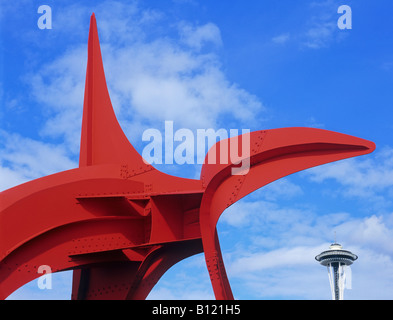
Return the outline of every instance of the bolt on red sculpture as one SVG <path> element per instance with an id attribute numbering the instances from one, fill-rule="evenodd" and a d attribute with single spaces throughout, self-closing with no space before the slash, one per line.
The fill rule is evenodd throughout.
<path id="1" fill-rule="evenodd" d="M 173 265 L 183 259 L 204 251 L 207 266 L 216 299 L 234 299 L 226 273 L 220 249 L 216 226 L 221 213 L 233 203 L 266 184 L 297 171 L 338 160 L 370 153 L 376 148 L 373 142 L 334 132 L 311 128 L 287 128 L 250 132 L 249 171 L 243 175 L 232 175 L 231 169 L 237 165 L 230 163 L 203 164 L 200 180 L 181 178 L 165 174 L 146 164 L 127 139 L 118 123 L 110 101 L 105 78 L 95 18 L 94 13 L 91 17 L 88 45 L 88 57 L 81 140 L 79 168 L 58 173 L 28 182 L 0 193 L 0 298 L 4 299 L 19 287 L 39 276 L 37 270 L 40 265 L 49 265 L 53 272 L 73 270 L 72 299 L 145 299 L 162 275 Z M 217 152 L 222 141 L 216 144 L 208 153 Z M 241 139 L 230 138 L 228 142 L 241 144 Z"/>

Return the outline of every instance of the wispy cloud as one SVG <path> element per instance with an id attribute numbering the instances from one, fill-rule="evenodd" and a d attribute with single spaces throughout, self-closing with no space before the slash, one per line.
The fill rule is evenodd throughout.
<path id="1" fill-rule="evenodd" d="M 210 300 L 214 299 L 214 294 L 211 286 L 207 269 L 205 263 L 203 254 L 199 254 L 189 258 L 180 262 L 171 268 L 159 281 L 156 286 L 146 299 L 153 300 Z"/>
<path id="2" fill-rule="evenodd" d="M 220 31 L 218 27 L 214 23 L 209 23 L 199 26 L 193 26 L 185 22 L 180 23 L 180 37 L 182 42 L 191 47 L 197 50 L 199 50 L 205 45 L 210 43 L 216 46 L 222 46 L 222 41 Z"/>
<path id="3" fill-rule="evenodd" d="M 281 34 L 272 38 L 272 42 L 278 44 L 284 44 L 290 40 L 290 34 L 288 33 L 284 33 L 282 34 Z"/>
<path id="4" fill-rule="evenodd" d="M 335 23 L 331 21 L 320 21 L 314 23 L 305 34 L 305 41 L 303 42 L 304 46 L 313 49 L 317 49 L 321 48 L 326 47 L 332 42 L 336 28 L 337 27 Z"/>
<path id="5" fill-rule="evenodd" d="M 328 248 L 329 241 L 333 242 L 333 231 L 337 232 L 339 242 L 360 257 L 352 267 L 353 290 L 346 292 L 346 299 L 389 299 L 393 293 L 389 283 L 393 282 L 393 253 L 391 244 L 393 240 L 393 212 L 386 212 L 390 200 L 387 196 L 392 193 L 393 179 L 392 149 L 386 147 L 372 156 L 338 162 L 308 170 L 298 176 L 303 179 L 309 178 L 315 183 L 324 183 L 324 188 L 337 193 L 330 196 L 339 198 L 354 197 L 361 199 L 370 208 L 374 208 L 373 212 L 359 217 L 355 212 L 326 212 L 312 205 L 312 201 L 307 205 L 294 201 L 286 202 L 282 200 L 290 199 L 294 200 L 308 190 L 307 187 L 298 187 L 291 178 L 286 178 L 281 184 L 277 181 L 271 185 L 269 192 L 264 192 L 265 187 L 228 208 L 219 220 L 219 235 L 223 243 L 232 243 L 224 248 L 224 259 L 234 292 L 239 292 L 242 300 L 241 292 L 247 291 L 252 293 L 254 297 L 262 299 L 278 298 L 307 299 L 330 299 L 329 285 L 326 272 L 314 259 L 315 255 Z M 374 273 L 375 265 L 372 260 L 378 261 L 380 275 L 376 281 L 371 280 L 369 275 Z M 385 202 L 383 206 L 374 206 L 375 202 Z M 379 279 L 387 279 L 385 283 Z"/>
<path id="6" fill-rule="evenodd" d="M 339 189 L 335 191 L 347 196 L 363 198 L 387 205 L 392 200 L 384 198 L 381 194 L 385 192 L 389 194 L 393 195 L 393 149 L 387 147 L 377 150 L 374 154 L 364 158 L 353 158 L 321 166 L 308 170 L 304 174 L 314 181 L 320 183 L 328 181 L 335 181 L 339 183 Z"/>
<path id="7" fill-rule="evenodd" d="M 337 12 L 338 7 L 342 4 L 336 0 L 325 0 L 327 1 L 312 2 L 304 8 L 304 12 L 303 19 L 299 22 L 289 31 L 279 34 L 271 39 L 272 42 L 278 45 L 282 45 L 290 43 L 297 43 L 301 49 L 320 49 L 327 48 L 334 44 L 339 42 L 343 39 L 348 36 L 348 32 L 344 32 L 338 28 L 337 23 L 339 16 Z"/>
<path id="8" fill-rule="evenodd" d="M 80 132 L 84 91 L 84 87 L 86 64 L 86 46 L 73 48 L 51 62 L 42 65 L 38 72 L 33 74 L 29 73 L 25 78 L 30 84 L 31 94 L 35 101 L 39 103 L 45 116 L 44 126 L 40 129 L 40 134 L 44 137 L 57 138 L 61 137 L 67 146 L 73 154 L 77 154 L 79 150 Z"/>
<path id="9" fill-rule="evenodd" d="M 193 129 L 198 128 L 216 128 L 231 120 L 246 124 L 254 123 L 265 108 L 259 99 L 229 80 L 222 69 L 219 58 L 214 49 L 222 45 L 219 27 L 211 23 L 195 25 L 182 21 L 169 28 L 168 33 L 163 33 L 162 28 L 156 28 L 156 23 L 165 13 L 139 9 L 135 1 L 129 5 L 118 2 L 103 2 L 96 10 L 105 70 L 113 105 L 120 121 L 131 141 L 134 142 L 136 132 L 142 133 L 141 128 L 151 126 L 160 128 L 167 119 L 175 122 L 175 126 Z M 35 99 L 46 107 L 49 116 L 41 133 L 50 137 L 62 137 L 74 152 L 78 151 L 78 136 L 80 131 L 81 105 L 83 101 L 84 79 L 86 60 L 86 45 L 79 44 L 44 65 L 34 74 L 31 86 Z M 79 14 L 75 19 L 83 19 Z M 87 12 L 83 17 L 88 20 Z M 87 11 L 80 8 L 78 12 Z M 65 8 L 66 13 L 71 10 Z"/>
<path id="10" fill-rule="evenodd" d="M 67 155 L 67 149 L 63 146 L 50 144 L 24 137 L 17 134 L 10 134 L 0 130 L 0 191 L 24 182 L 47 175 L 77 167 L 77 163 L 70 159 Z"/>
<path id="11" fill-rule="evenodd" d="M 38 284 L 38 279 L 33 280 L 19 289 L 12 293 L 6 300 L 69 300 L 71 297 L 71 288 L 70 284 L 72 281 L 72 271 L 65 271 L 61 272 L 52 274 L 51 281 L 52 289 L 39 289 Z"/>
<path id="12" fill-rule="evenodd" d="M 337 13 L 337 10 L 340 5 L 339 1 L 333 0 L 325 0 L 327 1 L 315 2 L 310 3 L 310 17 L 306 23 L 306 30 L 302 36 L 302 44 L 305 48 L 316 49 L 326 48 L 332 44 L 341 40 L 346 34 L 339 30 L 337 26 L 337 21 L 339 17 Z"/>
<path id="13" fill-rule="evenodd" d="M 367 216 L 360 218 L 353 217 L 350 213 L 319 214 L 318 211 L 282 206 L 275 202 L 251 202 L 246 201 L 238 203 L 237 209 L 220 218 L 220 237 L 226 241 L 230 238 L 237 238 L 236 245 L 224 250 L 224 258 L 228 273 L 235 292 L 250 291 L 256 298 L 267 299 L 271 298 L 316 299 L 329 299 L 329 285 L 325 270 L 315 261 L 314 257 L 324 250 L 328 249 L 329 237 L 332 242 L 332 230 L 336 230 L 339 235 L 339 242 L 359 256 L 353 267 L 353 290 L 346 293 L 348 299 L 385 299 L 392 296 L 393 292 L 389 286 L 380 282 L 372 283 L 369 276 L 375 268 L 375 264 L 369 262 L 375 259 L 381 262 L 380 274 L 389 281 L 393 281 L 393 253 L 391 244 L 393 240 L 393 213 Z M 387 291 L 376 293 L 378 287 L 383 287 Z M 229 214 L 240 215 L 233 219 L 229 218 Z M 238 223 L 246 219 L 250 223 Z M 370 295 L 368 289 L 375 293 Z"/>

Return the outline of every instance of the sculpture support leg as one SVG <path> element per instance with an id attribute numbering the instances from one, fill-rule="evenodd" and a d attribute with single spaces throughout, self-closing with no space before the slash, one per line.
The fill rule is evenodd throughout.
<path id="1" fill-rule="evenodd" d="M 73 292 L 72 299 L 83 300 L 123 300 L 125 299 L 133 281 L 137 270 L 138 264 L 137 262 L 131 262 L 111 263 L 87 267 L 79 271 L 74 271 Z"/>
<path id="2" fill-rule="evenodd" d="M 200 239 L 183 242 L 158 245 L 150 251 L 142 261 L 125 261 L 118 263 L 101 264 L 96 266 L 92 265 L 79 270 L 74 270 L 73 292 L 72 299 L 96 300 L 100 299 L 113 300 L 141 300 L 145 299 L 162 276 L 169 268 L 186 257 L 202 252 L 202 245 Z"/>
<path id="3" fill-rule="evenodd" d="M 233 300 L 234 298 L 226 272 L 222 256 L 217 232 L 216 228 L 214 228 L 214 232 L 210 232 L 206 229 L 210 229 L 210 225 L 205 223 L 202 229 L 202 223 L 201 225 L 202 232 L 204 236 L 202 238 L 203 244 L 203 248 L 205 255 L 206 264 L 208 269 L 214 293 L 217 300 Z"/>
<path id="4" fill-rule="evenodd" d="M 215 234 L 214 246 L 214 250 L 205 251 L 206 262 L 212 284 L 216 299 L 219 300 L 232 300 L 234 299 L 233 295 L 226 272 L 222 256 L 218 239 L 217 232 Z"/>
<path id="5" fill-rule="evenodd" d="M 144 260 L 139 268 L 132 287 L 127 296 L 127 299 L 140 300 L 145 299 L 162 276 L 167 270 L 178 262 L 188 257 L 202 252 L 202 244 L 200 239 L 193 240 L 190 240 L 178 243 L 170 243 L 162 246 L 154 251 Z"/>
<path id="6" fill-rule="evenodd" d="M 83 268 L 81 269 L 77 269 L 73 270 L 73 279 L 72 290 L 71 299 L 74 300 L 85 300 L 86 298 L 86 293 L 88 289 L 89 279 L 90 279 L 89 270 L 88 268 Z"/>

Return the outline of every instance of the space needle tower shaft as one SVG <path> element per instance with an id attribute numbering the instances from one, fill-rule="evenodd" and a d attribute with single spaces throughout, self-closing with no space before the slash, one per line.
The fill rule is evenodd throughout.
<path id="1" fill-rule="evenodd" d="M 349 266 L 359 257 L 348 250 L 343 250 L 341 245 L 337 243 L 333 243 L 333 244 L 329 246 L 329 250 L 324 251 L 320 254 L 314 258 L 322 265 L 327 267 L 328 271 L 332 297 L 332 300 L 344 300 L 344 288 L 346 283 L 348 288 L 351 281 L 350 276 L 350 270 Z"/>

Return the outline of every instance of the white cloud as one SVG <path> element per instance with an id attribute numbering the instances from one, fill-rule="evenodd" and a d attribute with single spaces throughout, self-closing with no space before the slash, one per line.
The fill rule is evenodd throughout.
<path id="1" fill-rule="evenodd" d="M 310 247 L 303 246 L 285 247 L 265 252 L 257 252 L 241 255 L 229 261 L 226 261 L 228 276 L 235 294 L 239 299 L 243 299 L 249 295 L 257 299 L 329 299 L 329 293 L 328 282 L 326 271 L 314 260 L 314 256 L 327 248 L 322 245 Z"/>
<path id="2" fill-rule="evenodd" d="M 272 42 L 278 44 L 283 44 L 287 43 L 290 39 L 290 34 L 288 33 L 284 33 L 282 34 L 281 34 L 277 36 L 272 38 Z"/>
<path id="3" fill-rule="evenodd" d="M 194 27 L 186 23 L 180 23 L 180 32 L 181 40 L 186 44 L 194 49 L 199 50 L 206 44 L 210 43 L 214 45 L 218 46 L 222 45 L 222 41 L 219 28 L 213 23 L 208 23 L 204 25 L 200 26 Z"/>
<path id="4" fill-rule="evenodd" d="M 128 128 L 162 127 L 165 120 L 174 120 L 175 126 L 193 129 L 222 127 L 227 119 L 238 121 L 243 125 L 257 122 L 257 114 L 265 110 L 258 98 L 227 79 L 214 48 L 200 52 L 201 47 L 209 43 L 219 47 L 222 43 L 218 27 L 211 23 L 193 26 L 185 22 L 180 23 L 178 38 L 169 32 L 164 34 L 161 28 L 156 28 L 156 22 L 162 18 L 163 13 L 155 11 L 139 9 L 135 1 L 129 5 L 118 2 L 104 2 L 96 9 L 96 14 L 107 81 L 114 109 L 130 140 L 135 142 L 136 129 Z M 77 155 L 78 151 L 86 65 L 87 46 L 79 44 L 68 49 L 63 55 L 40 67 L 31 79 L 31 88 L 36 101 L 42 104 L 48 117 L 41 133 L 46 137 L 63 137 L 68 147 Z M 72 7 L 67 7 L 64 16 L 70 16 Z M 72 19 L 88 18 L 80 14 Z M 79 13 L 88 11 L 78 7 Z M 142 130 L 137 138 L 141 141 Z M 89 30 L 85 29 L 86 37 Z M 182 42 L 189 46 L 184 47 Z"/>
<path id="5" fill-rule="evenodd" d="M 77 167 L 77 164 L 67 156 L 67 149 L 60 145 L 49 144 L 23 137 L 17 134 L 9 134 L 0 130 L 1 143 L 0 148 L 0 186 L 1 190 L 9 188 L 21 183 L 43 176 Z"/>
<path id="6" fill-rule="evenodd" d="M 108 80 L 125 109 L 132 110 L 134 116 L 151 123 L 162 123 L 166 120 L 173 120 L 177 126 L 193 129 L 216 127 L 222 121 L 221 117 L 230 116 L 243 123 L 253 120 L 256 113 L 264 108 L 257 98 L 226 79 L 225 75 L 220 69 L 217 57 L 213 54 L 199 54 L 182 49 L 169 41 L 159 39 L 152 42 L 118 49 L 116 55 L 111 57 L 107 55 L 107 70 L 112 70 Z"/>
<path id="7" fill-rule="evenodd" d="M 313 229 L 315 221 L 315 213 L 309 209 L 293 207 L 286 207 L 278 205 L 276 202 L 263 200 L 251 201 L 247 199 L 236 202 L 225 210 L 220 219 L 220 223 L 240 229 L 245 227 L 249 228 L 250 235 L 260 235 L 262 231 L 270 236 L 274 236 L 270 231 L 277 227 L 281 232 L 289 235 L 281 238 L 277 237 L 274 244 L 276 247 L 286 245 L 281 241 L 293 242 L 302 242 L 306 241 L 303 237 L 297 241 L 298 236 L 303 234 L 309 236 L 311 240 L 314 235 Z"/>
<path id="8" fill-rule="evenodd" d="M 295 265 L 302 265 L 306 266 L 314 263 L 315 253 L 321 252 L 322 250 L 327 249 L 323 246 L 316 247 L 306 247 L 298 246 L 291 248 L 281 248 L 267 252 L 259 252 L 244 256 L 236 260 L 230 265 L 231 273 L 234 276 L 249 272 L 261 272 L 266 269 L 275 268 L 291 267 Z"/>
<path id="9" fill-rule="evenodd" d="M 26 80 L 30 83 L 32 96 L 42 107 L 45 122 L 39 133 L 45 138 L 62 138 L 71 152 L 75 155 L 79 153 L 80 135 L 80 131 L 82 119 L 82 114 L 86 65 L 86 46 L 79 46 L 69 50 L 52 62 L 42 65 L 38 71 L 33 74 L 26 75 Z"/>
<path id="10" fill-rule="evenodd" d="M 168 270 L 153 289 L 146 299 L 152 300 L 210 300 L 214 299 L 214 294 L 211 285 L 203 254 L 199 254 L 181 261 Z"/>
<path id="11" fill-rule="evenodd" d="M 337 22 L 340 16 L 337 12 L 338 7 L 342 4 L 335 0 L 328 0 L 324 1 L 312 2 L 305 6 L 301 4 L 303 12 L 303 20 L 296 20 L 296 25 L 293 25 L 289 32 L 283 32 L 271 38 L 272 43 L 279 45 L 283 45 L 290 42 L 292 43 L 296 41 L 301 49 L 315 49 L 313 50 L 327 48 L 334 44 L 338 43 L 350 35 L 350 33 L 340 30 L 337 25 Z"/>
<path id="12" fill-rule="evenodd" d="M 263 192 L 266 187 L 254 193 L 259 197 L 252 195 L 236 203 L 226 210 L 220 219 L 218 227 L 220 240 L 223 245 L 223 256 L 232 288 L 239 299 L 247 297 L 246 293 L 258 299 L 330 299 L 330 292 L 326 270 L 315 261 L 314 256 L 328 248 L 329 243 L 333 242 L 333 231 L 337 232 L 337 241 L 343 244 L 344 248 L 352 251 L 360 257 L 352 267 L 353 290 L 346 290 L 345 299 L 390 299 L 393 295 L 392 285 L 393 279 L 393 213 L 386 213 L 388 204 L 379 211 L 360 217 L 349 212 L 321 213 L 325 210 L 312 206 L 312 202 L 300 204 L 293 201 L 280 205 L 277 201 L 285 202 L 285 189 L 294 190 L 292 200 L 308 191 L 307 184 L 299 190 L 292 180 L 282 182 L 282 191 L 277 183 L 270 191 L 271 195 L 267 198 L 268 193 Z M 392 149 L 385 148 L 374 155 L 340 162 L 316 168 L 301 174 L 302 177 L 309 176 L 315 181 L 324 182 L 326 189 L 333 186 L 326 183 L 327 178 L 342 183 L 336 196 L 344 198 L 350 196 L 363 197 L 365 192 L 369 195 L 362 200 L 372 204 L 378 194 L 386 204 L 393 180 L 389 178 L 392 170 Z M 378 268 L 378 277 L 372 277 Z M 337 183 L 332 187 L 337 190 Z"/>
<path id="13" fill-rule="evenodd" d="M 276 44 L 282 45 L 294 40 L 298 41 L 301 48 L 312 49 L 319 49 L 326 48 L 335 43 L 339 42 L 343 39 L 348 36 L 348 33 L 341 31 L 337 26 L 338 17 L 337 10 L 341 4 L 335 0 L 328 0 L 326 1 L 311 2 L 307 7 L 302 6 L 304 21 L 297 21 L 297 25 L 293 26 L 290 32 L 284 32 L 272 38 L 271 41 Z"/>
<path id="14" fill-rule="evenodd" d="M 22 175 L 24 174 L 17 171 L 13 170 L 9 168 L 0 166 L 0 191 L 5 190 L 25 182 L 29 179 Z"/>
<path id="15" fill-rule="evenodd" d="M 352 267 L 352 290 L 347 290 L 345 294 L 347 299 L 367 300 L 365 299 L 378 300 L 391 300 L 393 296 L 392 284 L 393 282 L 393 259 L 392 255 L 381 253 L 377 248 L 371 249 L 366 245 L 351 248 L 359 257 Z"/>
<path id="16" fill-rule="evenodd" d="M 390 299 L 393 295 L 392 285 L 393 281 L 393 253 L 391 244 L 393 240 L 393 214 L 376 216 L 374 215 L 362 218 L 354 218 L 347 214 L 311 215 L 306 213 L 307 218 L 303 220 L 300 210 L 295 218 L 288 220 L 282 215 L 277 217 L 277 221 L 281 218 L 281 223 L 273 222 L 257 229 L 247 226 L 238 232 L 233 229 L 227 229 L 228 235 L 220 233 L 220 237 L 225 239 L 229 236 L 237 239 L 235 246 L 224 248 L 224 259 L 228 275 L 235 293 L 239 292 L 239 298 L 244 297 L 245 292 L 251 293 L 257 299 L 273 298 L 314 299 L 330 299 L 329 285 L 326 270 L 315 261 L 314 256 L 327 249 L 329 244 L 326 240 L 330 231 L 337 230 L 339 237 L 339 242 L 347 249 L 360 256 L 352 267 L 353 290 L 346 290 L 346 299 Z M 287 211 L 290 209 L 277 208 L 276 213 Z M 373 278 L 377 268 L 379 273 L 377 279 Z M 309 236 L 313 241 L 306 241 Z M 378 288 L 383 288 L 383 290 L 378 292 Z"/>
<path id="17" fill-rule="evenodd" d="M 197 289 L 193 288 L 194 283 L 190 281 L 185 284 L 178 284 L 174 287 L 173 284 L 166 283 L 167 286 L 160 286 L 153 289 L 146 299 L 149 300 L 214 300 L 214 295 L 212 291 L 207 288 L 201 289 Z"/>
<path id="18" fill-rule="evenodd" d="M 303 194 L 304 192 L 301 186 L 294 183 L 288 178 L 282 178 L 275 181 L 265 186 L 258 191 L 253 194 L 253 198 L 258 198 L 262 197 L 268 201 L 277 200 L 278 198 L 283 199 L 289 199 Z"/>
<path id="19" fill-rule="evenodd" d="M 393 258 L 393 245 L 392 247 L 393 239 L 393 224 L 391 221 L 393 217 L 393 213 L 382 216 L 373 215 L 362 219 L 350 220 L 337 227 L 337 232 L 340 234 L 345 234 L 349 242 L 360 247 L 372 249 L 380 254 L 392 256 L 390 257 Z"/>
<path id="20" fill-rule="evenodd" d="M 316 21 L 312 25 L 305 34 L 304 46 L 313 49 L 317 49 L 327 47 L 333 41 L 335 32 L 336 32 L 337 26 L 336 22 L 332 21 Z"/>
<path id="21" fill-rule="evenodd" d="M 346 38 L 349 34 L 348 32 L 344 32 L 338 28 L 337 23 L 340 16 L 337 12 L 337 10 L 342 3 L 335 0 L 325 0 L 327 1 L 313 2 L 309 6 L 311 10 L 311 15 L 306 24 L 307 29 L 301 36 L 303 46 L 312 49 L 319 49 L 328 47 L 333 44 L 341 41 Z"/>
<path id="22" fill-rule="evenodd" d="M 340 192 L 348 196 L 353 196 L 366 198 L 381 202 L 385 202 L 389 200 L 382 196 L 382 193 L 391 191 L 393 187 L 393 149 L 388 147 L 375 151 L 373 154 L 358 158 L 352 158 L 328 164 L 310 169 L 304 172 L 304 175 L 309 177 L 313 181 L 320 183 L 324 182 L 328 180 L 337 182 L 341 185 Z"/>
<path id="23" fill-rule="evenodd" d="M 72 271 L 64 271 L 60 272 L 51 274 L 51 279 L 52 289 L 39 289 L 38 284 L 38 279 L 33 280 L 19 289 L 12 293 L 6 300 L 69 300 L 71 297 L 71 288 L 70 284 L 72 283 Z"/>

